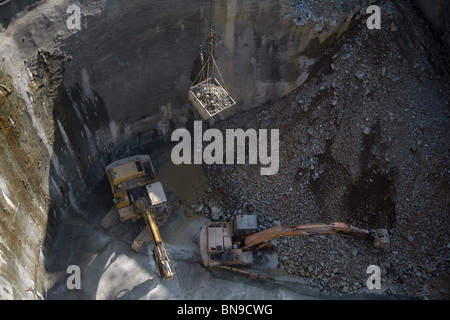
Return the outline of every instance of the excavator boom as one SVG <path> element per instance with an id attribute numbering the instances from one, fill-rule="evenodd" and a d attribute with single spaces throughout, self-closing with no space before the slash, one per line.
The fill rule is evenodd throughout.
<path id="1" fill-rule="evenodd" d="M 163 273 L 165 278 L 169 279 L 173 278 L 173 273 L 171 269 L 170 262 L 167 252 L 165 248 L 158 228 L 153 210 L 145 200 L 139 199 L 136 203 L 135 207 L 137 211 L 141 213 L 144 218 L 146 224 L 147 230 L 151 237 L 153 243 L 154 249 L 155 261 L 158 266 Z"/>
<path id="2" fill-rule="evenodd" d="M 352 226 L 351 225 L 339 222 L 336 222 L 329 225 L 323 224 L 300 225 L 295 227 L 290 227 L 278 226 L 267 229 L 260 232 L 249 235 L 245 237 L 245 241 L 244 250 L 249 250 L 253 247 L 263 242 L 282 236 L 301 236 L 313 234 L 333 234 L 342 233 L 365 239 L 369 236 L 369 231 Z"/>

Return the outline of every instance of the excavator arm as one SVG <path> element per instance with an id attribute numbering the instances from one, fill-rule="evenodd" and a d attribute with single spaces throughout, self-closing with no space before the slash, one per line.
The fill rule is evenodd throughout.
<path id="1" fill-rule="evenodd" d="M 135 202 L 135 206 L 136 210 L 142 214 L 146 223 L 147 230 L 151 236 L 154 248 L 155 261 L 160 269 L 163 273 L 166 279 L 172 279 L 173 275 L 168 255 L 163 243 L 162 238 L 159 232 L 153 211 L 145 199 L 140 199 Z"/>
<path id="2" fill-rule="evenodd" d="M 260 232 L 249 235 L 244 238 L 244 243 L 243 250 L 254 250 L 255 246 L 257 250 L 260 247 L 269 240 L 284 236 L 301 236 L 315 234 L 345 234 L 364 239 L 368 238 L 374 240 L 374 244 L 376 247 L 389 248 L 389 236 L 386 229 L 371 230 L 367 230 L 355 227 L 351 225 L 339 222 L 337 222 L 330 224 L 321 224 L 301 225 L 294 227 L 288 227 L 278 226 L 267 229 Z"/>

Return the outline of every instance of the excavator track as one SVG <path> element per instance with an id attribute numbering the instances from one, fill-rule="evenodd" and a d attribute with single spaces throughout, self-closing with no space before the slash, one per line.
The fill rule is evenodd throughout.
<path id="1" fill-rule="evenodd" d="M 143 228 L 139 234 L 134 240 L 132 243 L 131 247 L 135 252 L 140 253 L 142 249 L 152 242 L 152 239 L 150 234 L 147 228 Z"/>
<path id="2" fill-rule="evenodd" d="M 120 216 L 118 210 L 116 206 L 113 206 L 111 210 L 105 215 L 101 222 L 101 226 L 106 230 L 108 230 L 118 223 L 120 220 Z"/>

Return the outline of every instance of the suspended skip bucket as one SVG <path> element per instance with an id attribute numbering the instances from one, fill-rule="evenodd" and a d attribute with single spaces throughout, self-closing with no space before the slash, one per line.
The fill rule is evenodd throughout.
<path id="1" fill-rule="evenodd" d="M 233 113 L 233 108 L 236 104 L 225 88 L 220 84 L 216 78 L 209 78 L 191 87 L 189 91 L 189 99 L 194 106 L 198 111 L 203 119 L 207 120 L 219 114 L 223 117 L 227 117 Z"/>

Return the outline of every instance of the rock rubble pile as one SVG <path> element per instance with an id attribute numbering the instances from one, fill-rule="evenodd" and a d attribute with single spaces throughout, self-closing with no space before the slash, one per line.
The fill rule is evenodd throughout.
<path id="1" fill-rule="evenodd" d="M 257 214 L 263 229 L 279 224 L 291 226 L 310 223 L 346 222 L 365 229 L 388 228 L 391 236 L 391 250 L 375 249 L 370 242 L 345 236 L 331 235 L 283 238 L 275 242 L 280 264 L 291 275 L 302 279 L 325 294 L 349 295 L 354 294 L 380 294 L 420 298 L 449 298 L 450 276 L 450 223 L 448 214 L 449 170 L 449 106 L 450 88 L 446 54 L 429 29 L 413 7 L 401 3 L 383 2 L 381 10 L 384 14 L 382 30 L 367 30 L 364 21 L 335 42 L 311 71 L 311 76 L 302 86 L 282 99 L 215 124 L 220 131 L 229 128 L 280 129 L 280 167 L 278 175 L 260 177 L 258 165 L 204 165 L 211 188 L 211 197 L 220 198 L 220 210 L 206 210 L 206 214 L 215 219 L 228 219 L 231 215 L 241 213 Z M 375 264 L 381 269 L 381 289 L 376 292 L 367 288 L 367 267 Z"/>
<path id="2" fill-rule="evenodd" d="M 192 88 L 192 90 L 196 97 L 200 100 L 204 107 L 209 113 L 209 114 L 213 115 L 229 107 L 234 103 L 227 91 L 221 86 L 211 82 L 207 82 L 198 85 Z"/>

